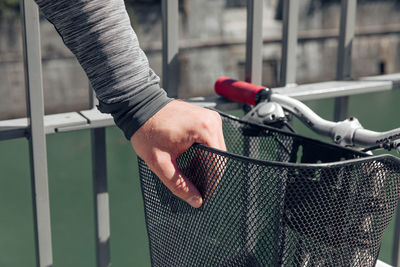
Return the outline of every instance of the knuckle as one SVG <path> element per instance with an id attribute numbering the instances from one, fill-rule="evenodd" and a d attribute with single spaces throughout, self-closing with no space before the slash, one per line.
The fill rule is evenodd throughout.
<path id="1" fill-rule="evenodd" d="M 209 131 L 213 131 L 218 128 L 220 128 L 222 124 L 222 120 L 218 113 L 214 111 L 210 111 L 210 112 L 208 115 L 208 116 L 203 117 L 201 123 L 202 128 L 203 128 Z"/>
<path id="2" fill-rule="evenodd" d="M 222 119 L 220 115 L 216 112 L 215 111 L 216 121 L 218 125 L 218 126 L 222 126 Z"/>
<path id="3" fill-rule="evenodd" d="M 203 120 L 201 122 L 201 127 L 204 129 L 209 131 L 212 125 L 211 124 L 208 118 L 203 118 Z"/>
<path id="4" fill-rule="evenodd" d="M 222 120 L 220 116 L 217 112 L 213 111 L 212 112 L 212 116 L 213 124 L 216 126 L 220 127 L 222 124 Z"/>
<path id="5" fill-rule="evenodd" d="M 155 159 L 154 163 L 158 165 L 157 166 L 161 169 L 164 169 L 169 163 L 170 165 L 170 160 L 167 159 L 169 158 L 165 158 L 167 157 L 157 155 L 155 158 Z"/>
<path id="6" fill-rule="evenodd" d="M 157 162 L 158 161 L 158 157 L 157 153 L 153 152 L 151 152 L 150 154 L 149 152 L 146 163 L 150 166 L 154 166 Z"/>
<path id="7" fill-rule="evenodd" d="M 156 152 L 150 152 L 148 156 L 146 162 L 151 169 L 156 171 L 161 169 L 168 164 L 167 159 L 163 156 Z"/>

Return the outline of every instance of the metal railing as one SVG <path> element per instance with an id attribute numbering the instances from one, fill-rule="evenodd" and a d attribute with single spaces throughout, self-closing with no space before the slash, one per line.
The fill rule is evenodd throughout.
<path id="1" fill-rule="evenodd" d="M 44 116 L 43 90 L 38 7 L 33 0 L 21 0 L 21 10 L 23 25 L 23 43 L 27 98 L 28 118 L 0 121 L 0 140 L 26 137 L 29 141 L 33 201 L 34 207 L 35 239 L 37 266 L 46 267 L 53 265 L 47 164 L 46 145 L 46 134 L 86 129 L 91 129 L 93 173 L 97 239 L 96 245 L 97 266 L 110 266 L 110 228 L 109 203 L 107 185 L 105 139 L 105 127 L 115 125 L 110 115 L 100 114 L 95 107 L 93 99 L 91 105 L 92 109 Z M 347 115 L 348 95 L 399 89 L 400 74 L 369 77 L 355 81 L 350 80 L 351 50 L 354 33 L 356 6 L 356 0 L 342 0 L 337 69 L 337 81 L 296 86 L 296 56 L 299 1 L 284 0 L 282 42 L 282 60 L 279 92 L 302 100 L 306 100 L 336 97 L 335 106 L 335 119 L 342 119 Z M 178 0 L 162 0 L 163 38 L 163 86 L 171 97 L 178 95 L 178 6 Z M 248 0 L 247 15 L 247 25 L 245 80 L 261 85 L 262 65 L 262 32 L 263 0 Z M 217 97 L 197 97 L 187 101 L 203 106 L 211 106 L 223 109 L 235 108 L 236 104 Z M 393 264 L 400 267 L 400 219 L 398 206 L 393 251 Z"/>

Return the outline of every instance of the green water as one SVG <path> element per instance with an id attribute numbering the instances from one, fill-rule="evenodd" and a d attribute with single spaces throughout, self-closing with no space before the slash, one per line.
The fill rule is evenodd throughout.
<path id="1" fill-rule="evenodd" d="M 90 136 L 89 131 L 74 132 L 51 135 L 47 137 L 48 151 L 49 179 L 53 239 L 54 267 L 80 266 L 87 267 L 95 266 L 95 243 L 92 182 L 91 176 Z M 149 255 L 137 167 L 136 157 L 132 149 L 118 129 L 112 127 L 107 129 L 107 138 L 108 178 L 110 198 L 111 232 L 111 258 L 113 267 L 136 266 L 149 266 Z M 27 140 L 22 139 L 0 142 L 0 266 L 30 267 L 35 265 L 34 237 L 28 150 Z M 374 130 L 386 130 L 400 126 L 398 103 L 400 99 L 400 91 L 350 97 L 350 114 L 359 118 L 364 127 Z M 391 262 L 394 223 L 392 221 L 384 235 L 380 258 L 389 263 Z M 331 119 L 333 115 L 333 99 L 307 102 L 308 105 L 326 119 Z M 294 126 L 302 132 L 315 136 L 298 123 Z"/>
<path id="2" fill-rule="evenodd" d="M 54 266 L 79 266 L 86 267 L 95 266 L 95 248 L 94 215 L 93 211 L 94 207 L 91 175 L 90 131 L 80 131 L 47 136 L 48 151 L 49 179 L 54 257 Z M 112 266 L 149 266 L 149 254 L 143 214 L 143 207 L 138 178 L 136 156 L 127 142 L 118 129 L 112 127 L 107 130 L 107 148 L 111 219 L 111 250 Z M 33 226 L 28 149 L 27 141 L 20 139 L 0 143 L 0 266 L 35 266 Z"/>

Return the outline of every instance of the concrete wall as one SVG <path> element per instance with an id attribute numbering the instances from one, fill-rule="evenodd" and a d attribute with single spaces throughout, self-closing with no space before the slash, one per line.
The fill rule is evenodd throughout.
<path id="1" fill-rule="evenodd" d="M 180 97 L 212 94 L 214 81 L 221 75 L 227 75 L 239 79 L 244 78 L 245 47 L 243 43 L 246 33 L 246 10 L 238 3 L 227 5 L 227 0 L 185 0 L 180 7 L 180 44 L 182 48 L 179 55 L 180 69 L 179 73 Z M 378 4 L 373 1 L 359 1 L 356 26 L 364 32 L 375 31 L 378 35 L 364 34 L 356 38 L 353 44 L 353 60 L 352 71 L 354 77 L 396 72 L 400 71 L 400 28 L 399 4 L 394 1 L 382 1 Z M 339 8 L 338 1 L 326 1 L 308 0 L 301 1 L 299 25 L 300 37 L 310 34 L 319 38 L 301 38 L 298 45 L 297 78 L 298 83 L 314 82 L 335 79 L 337 44 L 336 38 L 339 22 Z M 57 33 L 47 21 L 43 20 L 41 26 L 44 83 L 45 93 L 46 113 L 54 113 L 88 108 L 88 82 L 86 76 L 72 54 L 66 49 Z M 0 119 L 21 117 L 25 115 L 25 99 L 20 27 L 19 19 L 15 16 L 0 18 Z M 131 16 L 132 22 L 137 33 L 142 47 L 147 53 L 151 65 L 156 72 L 161 75 L 161 17 L 160 6 L 156 4 L 137 4 Z M 263 49 L 263 84 L 272 87 L 278 85 L 281 54 L 279 40 L 281 33 L 281 21 L 274 18 L 279 17 L 279 0 L 264 0 L 263 38 L 270 41 L 265 43 Z"/>
<path id="2" fill-rule="evenodd" d="M 87 108 L 89 104 L 89 84 L 85 74 L 77 61 L 72 54 L 63 44 L 62 40 L 55 31 L 52 25 L 46 21 L 42 21 L 41 26 L 41 37 L 43 78 L 46 113 L 55 113 L 73 110 L 78 110 Z M 0 119 L 23 117 L 26 113 L 24 72 L 22 58 L 22 45 L 21 26 L 19 18 L 13 17 L 11 18 L 2 18 L 0 21 Z"/>

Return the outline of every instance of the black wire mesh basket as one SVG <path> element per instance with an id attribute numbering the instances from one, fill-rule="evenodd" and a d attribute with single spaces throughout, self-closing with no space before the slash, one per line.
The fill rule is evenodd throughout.
<path id="1" fill-rule="evenodd" d="M 396 208 L 400 192 L 400 159 L 390 155 L 372 156 L 356 151 L 267 127 L 244 122 L 228 115 L 221 114 L 228 152 L 222 152 L 199 144 L 193 146 L 178 159 L 178 166 L 202 193 L 204 205 L 196 210 L 173 195 L 149 169 L 143 161 L 139 159 L 140 174 L 152 265 L 157 266 L 361 266 L 375 266 L 379 252 L 382 235 Z"/>

